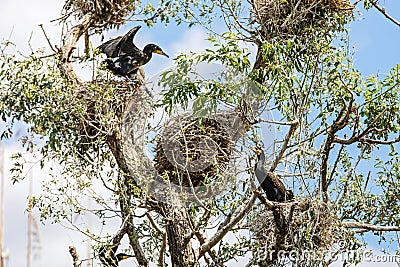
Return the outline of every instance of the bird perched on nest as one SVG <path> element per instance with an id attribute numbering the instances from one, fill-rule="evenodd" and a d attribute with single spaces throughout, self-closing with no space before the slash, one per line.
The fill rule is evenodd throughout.
<path id="1" fill-rule="evenodd" d="M 119 266 L 119 262 L 125 259 L 132 257 L 134 257 L 133 255 L 129 255 L 124 253 L 119 253 L 115 255 L 114 247 L 108 247 L 108 248 L 105 246 L 100 249 L 99 258 L 103 266 L 110 267 L 117 267 Z"/>
<path id="2" fill-rule="evenodd" d="M 168 55 L 164 53 L 160 47 L 154 44 L 148 44 L 144 47 L 143 51 L 136 47 L 133 42 L 133 39 L 137 32 L 142 26 L 136 26 L 123 36 L 119 36 L 104 43 L 98 47 L 102 53 L 106 54 L 107 58 L 105 61 L 107 68 L 115 74 L 118 75 L 130 78 L 133 78 L 136 74 L 138 69 L 143 65 L 150 61 L 153 53 L 155 53 L 169 57 Z"/>
<path id="3" fill-rule="evenodd" d="M 259 149 L 254 149 L 254 150 L 258 156 L 258 160 L 254 168 L 255 174 L 262 188 L 266 194 L 268 200 L 278 202 L 282 202 L 290 200 L 294 198 L 293 192 L 291 190 L 287 190 L 284 185 L 277 176 L 272 173 L 265 170 L 265 154 L 263 150 Z"/>

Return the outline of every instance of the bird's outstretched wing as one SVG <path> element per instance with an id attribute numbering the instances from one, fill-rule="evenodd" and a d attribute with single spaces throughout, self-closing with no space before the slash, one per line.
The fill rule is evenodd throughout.
<path id="1" fill-rule="evenodd" d="M 142 52 L 133 44 L 133 39 L 137 32 L 141 27 L 142 26 L 137 26 L 133 28 L 128 32 L 128 33 L 123 36 L 119 36 L 104 43 L 97 47 L 102 51 L 101 52 L 106 54 L 108 58 L 113 58 L 118 57 L 122 55 L 130 55 L 138 53 Z"/>
<path id="2" fill-rule="evenodd" d="M 119 46 L 118 47 L 120 52 L 119 55 L 132 55 L 130 56 L 140 53 L 142 53 L 142 51 L 135 46 L 133 42 L 133 39 L 137 32 L 141 27 L 142 26 L 136 26 L 123 36 L 119 42 Z"/>
<path id="3" fill-rule="evenodd" d="M 122 37 L 123 36 L 119 36 L 106 42 L 99 46 L 98 45 L 98 49 L 100 49 L 103 54 L 104 52 L 107 56 L 107 58 L 111 58 L 118 57 L 119 51 L 119 43 Z"/>

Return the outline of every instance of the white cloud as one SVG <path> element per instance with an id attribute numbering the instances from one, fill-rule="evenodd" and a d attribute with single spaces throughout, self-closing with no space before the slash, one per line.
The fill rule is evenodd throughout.
<path id="1" fill-rule="evenodd" d="M 208 48 L 214 49 L 213 44 L 206 40 L 208 36 L 206 32 L 203 28 L 197 27 L 193 27 L 183 32 L 182 37 L 175 42 L 171 44 L 170 48 L 174 53 L 174 57 L 182 53 L 197 52 L 201 52 Z M 254 61 L 257 50 L 256 46 L 254 44 L 242 41 L 239 42 L 240 47 L 245 48 L 249 50 L 251 54 L 250 56 L 250 60 Z"/>
<path id="2" fill-rule="evenodd" d="M 204 40 L 208 37 L 205 31 L 201 30 L 203 29 L 199 27 L 193 27 L 183 32 L 183 33 L 181 38 L 176 41 L 176 42 L 171 44 L 171 49 L 174 53 L 174 57 L 175 56 L 181 53 L 196 52 L 200 52 L 207 48 L 211 48 L 211 43 L 206 40 Z"/>
<path id="3" fill-rule="evenodd" d="M 11 37 L 11 39 L 23 53 L 30 53 L 28 42 L 32 33 L 32 36 L 30 42 L 34 49 L 42 47 L 48 48 L 47 42 L 38 24 L 43 24 L 47 34 L 54 44 L 58 44 L 60 39 L 60 27 L 55 22 L 51 23 L 50 21 L 59 17 L 63 2 L 64 1 L 44 0 L 2 0 L 0 4 L 0 10 L 2 10 L 2 14 L 0 17 L 0 39 L 7 39 Z"/>
<path id="4" fill-rule="evenodd" d="M 27 233 L 28 215 L 26 211 L 27 205 L 27 198 L 29 190 L 29 180 L 27 179 L 14 185 L 11 182 L 9 169 L 12 167 L 11 155 L 18 152 L 24 152 L 16 145 L 9 145 L 5 147 L 4 159 L 5 171 L 4 183 L 5 181 L 5 235 L 4 243 L 5 247 L 9 252 L 8 266 L 22 266 L 26 265 L 27 257 Z M 59 225 L 48 225 L 44 226 L 39 222 L 39 232 L 41 249 L 36 251 L 41 258 L 33 260 L 33 266 L 37 266 L 40 262 L 49 267 L 66 266 L 71 266 L 71 261 L 68 252 L 68 245 L 72 244 L 73 240 L 80 241 L 79 235 L 75 232 L 69 231 Z M 33 180 L 33 187 L 36 194 L 40 193 L 40 180 L 42 173 L 34 171 Z M 83 245 L 79 241 L 77 245 L 81 250 Z"/>

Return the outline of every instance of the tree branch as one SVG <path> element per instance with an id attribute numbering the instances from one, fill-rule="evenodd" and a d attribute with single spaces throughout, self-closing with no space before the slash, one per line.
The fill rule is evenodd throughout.
<path id="1" fill-rule="evenodd" d="M 164 264 L 165 258 L 164 253 L 165 253 L 167 245 L 167 234 L 165 231 L 162 235 L 162 244 L 160 250 L 159 258 L 158 259 L 159 267 L 163 267 L 166 265 Z"/>
<path id="2" fill-rule="evenodd" d="M 88 29 L 91 25 L 93 21 L 92 15 L 87 13 L 82 19 L 79 24 L 75 26 L 67 33 L 63 39 L 62 47 L 58 49 L 60 57 L 60 63 L 59 65 L 61 72 L 66 79 L 70 81 L 75 85 L 79 85 L 83 83 L 81 79 L 77 76 L 73 70 L 71 59 L 73 52 L 76 47 L 76 44 L 79 39 Z"/>
<path id="3" fill-rule="evenodd" d="M 114 251 L 115 253 L 117 249 L 119 244 L 123 237 L 128 231 L 128 224 L 126 220 L 122 225 L 119 231 L 117 232 L 112 240 L 112 242 L 111 246 L 114 247 L 115 247 L 115 251 Z"/>
<path id="4" fill-rule="evenodd" d="M 342 129 L 348 124 L 351 112 L 352 112 L 354 100 L 354 97 L 352 93 L 342 81 L 345 87 L 349 91 L 351 98 L 348 104 L 344 103 L 342 108 L 338 116 L 334 122 L 329 129 L 327 138 L 325 142 L 322 156 L 321 173 L 321 191 L 323 200 L 326 204 L 328 201 L 328 195 L 327 193 L 329 184 L 327 179 L 328 165 L 328 161 L 330 152 L 335 138 L 335 134 Z"/>
<path id="5" fill-rule="evenodd" d="M 388 14 L 384 8 L 378 5 L 376 1 L 371 1 L 372 5 L 382 14 L 396 25 L 400 27 L 400 22 L 398 21 Z"/>
<path id="6" fill-rule="evenodd" d="M 214 236 L 209 239 L 202 245 L 200 247 L 196 252 L 196 256 L 198 259 L 203 256 L 208 251 L 218 243 L 232 228 L 234 226 L 245 216 L 253 205 L 257 197 L 257 195 L 256 194 L 252 194 L 252 196 L 249 201 L 245 204 L 244 204 L 242 208 L 235 217 L 231 218 L 231 219 L 227 224 L 217 231 L 217 232 Z"/>
<path id="7" fill-rule="evenodd" d="M 75 247 L 74 246 L 70 246 L 69 249 L 69 253 L 71 254 L 73 261 L 73 267 L 80 267 L 82 263 L 83 262 L 79 259 L 79 255 L 78 255 Z"/>
<path id="8" fill-rule="evenodd" d="M 280 151 L 278 155 L 275 159 L 269 170 L 271 172 L 273 172 L 276 168 L 281 160 L 288 146 L 290 139 L 291 141 L 292 136 L 296 130 L 299 124 L 300 123 L 296 120 L 295 120 L 290 123 L 290 128 L 288 133 L 285 138 L 284 142 Z"/>
<path id="9" fill-rule="evenodd" d="M 129 227 L 128 228 L 128 232 L 129 242 L 134 252 L 136 258 L 139 264 L 139 266 L 148 266 L 148 261 L 139 242 L 139 239 L 138 234 L 132 222 L 128 224 L 131 226 Z"/>
<path id="10" fill-rule="evenodd" d="M 158 259 L 159 267 L 163 267 L 165 266 L 164 261 L 164 254 L 166 249 L 167 243 L 167 235 L 166 231 L 162 230 L 160 226 L 155 222 L 153 218 L 149 212 L 146 212 L 145 214 L 149 220 L 149 221 L 152 226 L 158 233 L 162 235 L 162 244 L 160 250 L 159 258 Z"/>
<path id="11" fill-rule="evenodd" d="M 206 240 L 202 234 L 198 231 L 197 232 L 196 230 L 195 235 L 199 241 L 201 246 L 202 245 L 206 242 Z M 217 258 L 214 250 L 211 248 L 208 252 L 209 256 L 210 255 L 214 262 L 215 262 Z"/>
<path id="12" fill-rule="evenodd" d="M 359 141 L 367 134 L 375 129 L 375 131 L 377 131 L 374 127 L 373 129 L 374 124 L 378 121 L 378 119 L 382 117 L 383 115 L 387 110 L 387 108 L 386 108 L 376 116 L 372 122 L 368 125 L 366 129 L 359 134 L 358 135 L 352 134 L 354 135 L 350 138 L 346 140 L 347 139 L 343 139 L 336 137 L 335 136 L 333 141 L 334 143 L 347 144 L 351 144 L 355 142 Z"/>
<path id="13" fill-rule="evenodd" d="M 335 140 L 333 140 L 337 143 L 344 144 L 351 144 L 357 141 L 361 143 L 374 144 L 388 145 L 400 142 L 400 136 L 396 138 L 391 140 L 380 140 L 362 137 L 363 138 L 359 138 L 356 140 L 352 140 L 352 138 L 346 140 L 341 138 L 335 137 Z"/>
<path id="14" fill-rule="evenodd" d="M 146 212 L 145 214 L 149 220 L 150 223 L 153 227 L 158 233 L 163 234 L 165 233 L 165 231 L 161 229 L 161 227 L 155 222 L 153 218 L 149 212 Z"/>
<path id="15" fill-rule="evenodd" d="M 51 42 L 45 30 L 44 29 L 43 24 L 42 24 L 37 25 L 41 28 L 44 35 L 50 47 L 53 52 L 57 52 L 57 51 L 53 46 L 51 43 Z"/>
<path id="16" fill-rule="evenodd" d="M 375 225 L 367 223 L 359 222 L 343 222 L 343 225 L 347 228 L 355 228 L 367 230 L 372 231 L 400 231 L 400 226 L 385 226 Z"/>
<path id="17" fill-rule="evenodd" d="M 400 136 L 396 138 L 391 140 L 378 140 L 367 138 L 361 138 L 360 141 L 362 143 L 373 144 L 377 144 L 388 145 L 400 142 Z"/>
<path id="18" fill-rule="evenodd" d="M 254 192 L 254 193 L 261 202 L 263 204 L 269 209 L 273 209 L 275 206 L 272 201 L 269 201 L 260 190 L 261 188 L 261 186 L 259 186 Z"/>

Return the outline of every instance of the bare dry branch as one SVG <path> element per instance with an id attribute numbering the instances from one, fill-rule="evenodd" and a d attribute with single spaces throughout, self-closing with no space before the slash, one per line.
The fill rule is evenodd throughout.
<path id="1" fill-rule="evenodd" d="M 234 226 L 245 216 L 253 205 L 257 197 L 257 195 L 256 194 L 252 194 L 252 196 L 249 201 L 245 204 L 244 204 L 242 208 L 227 224 L 217 231 L 217 232 L 214 236 L 209 239 L 202 245 L 200 247 L 196 252 L 196 256 L 197 258 L 201 258 L 202 256 L 219 242 L 232 228 Z"/>
<path id="2" fill-rule="evenodd" d="M 284 140 L 284 142 L 280 151 L 278 155 L 275 159 L 269 170 L 271 172 L 273 172 L 276 168 L 281 160 L 286 150 L 291 139 L 299 124 L 300 123 L 296 120 L 290 123 L 290 127 L 289 131 Z"/>
<path id="3" fill-rule="evenodd" d="M 323 201 L 327 203 L 328 201 L 328 192 L 327 194 L 329 183 L 327 179 L 328 163 L 329 155 L 335 138 L 335 134 L 342 129 L 347 126 L 349 121 L 350 115 L 353 109 L 354 97 L 350 91 L 351 98 L 348 104 L 344 103 L 342 108 L 338 116 L 334 122 L 329 129 L 327 138 L 324 144 L 323 152 L 322 156 L 321 173 L 321 190 Z M 348 89 L 346 85 L 344 84 L 345 88 Z"/>
<path id="4" fill-rule="evenodd" d="M 376 131 L 378 130 L 373 127 L 378 120 L 378 119 L 382 117 L 383 115 L 387 110 L 387 108 L 385 108 L 382 112 L 377 115 L 372 122 L 368 125 L 366 129 L 359 134 L 357 135 L 353 134 L 353 136 L 349 139 L 348 140 L 339 138 L 338 137 L 334 137 L 333 143 L 347 144 L 351 144 L 357 142 L 358 142 L 367 134 L 375 130 Z"/>
<path id="5" fill-rule="evenodd" d="M 400 231 L 400 226 L 385 226 L 375 225 L 367 223 L 359 222 L 343 222 L 343 225 L 347 228 L 355 228 L 367 230 L 372 231 Z"/>
<path id="6" fill-rule="evenodd" d="M 64 36 L 63 41 L 62 47 L 58 50 L 60 57 L 60 69 L 64 77 L 76 85 L 82 84 L 82 80 L 76 75 L 73 69 L 71 62 L 72 55 L 75 48 L 76 48 L 76 44 L 78 40 L 88 29 L 91 25 L 93 21 L 92 15 L 88 14 L 83 17 L 79 24 L 75 26 Z"/>
<path id="7" fill-rule="evenodd" d="M 69 252 L 71 255 L 73 259 L 73 267 L 80 267 L 82 263 L 82 262 L 79 258 L 79 256 L 77 252 L 75 247 L 74 246 L 70 246 L 69 248 Z"/>
<path id="8" fill-rule="evenodd" d="M 387 13 L 385 9 L 377 4 L 377 1 L 371 1 L 372 5 L 382 14 L 396 25 L 400 27 L 400 22 L 395 19 Z"/>
<path id="9" fill-rule="evenodd" d="M 44 35 L 50 47 L 53 52 L 57 52 L 57 51 L 53 46 L 51 43 L 51 42 L 45 30 L 44 29 L 43 24 L 42 24 L 37 25 L 41 28 Z"/>

